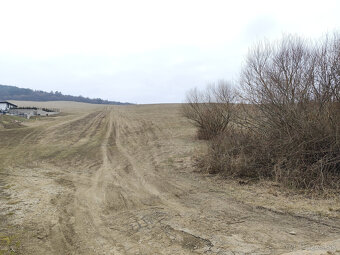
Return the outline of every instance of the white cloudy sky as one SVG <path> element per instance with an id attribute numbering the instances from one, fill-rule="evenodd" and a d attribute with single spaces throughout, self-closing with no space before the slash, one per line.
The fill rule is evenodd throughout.
<path id="1" fill-rule="evenodd" d="M 94 0 L 90 1 L 62 0 L 55 1 L 49 0 L 0 0 L 0 83 L 48 91 L 57 90 L 67 94 L 99 97 L 105 99 L 138 103 L 155 103 L 182 102 L 186 91 L 193 87 L 203 87 L 206 83 L 222 79 L 235 79 L 248 48 L 255 42 L 263 38 L 277 39 L 284 33 L 296 33 L 308 37 L 317 37 L 340 28 L 340 1 L 334 0 L 312 1 L 288 0 L 282 1 L 240 0 L 236 1 L 218 0 Z"/>

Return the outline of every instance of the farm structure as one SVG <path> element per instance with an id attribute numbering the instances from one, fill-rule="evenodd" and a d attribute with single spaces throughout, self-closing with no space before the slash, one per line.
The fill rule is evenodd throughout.
<path id="1" fill-rule="evenodd" d="M 0 101 L 0 112 L 6 112 L 10 109 L 17 108 L 17 105 L 11 103 L 6 101 Z"/>
<path id="2" fill-rule="evenodd" d="M 27 107 L 19 107 L 16 105 L 6 101 L 0 101 L 0 114 L 2 114 L 20 116 L 26 117 L 28 119 L 33 116 L 48 116 L 55 115 L 60 113 L 60 109 L 52 108 L 47 108 Z"/>
<path id="3" fill-rule="evenodd" d="M 53 109 L 42 108 L 32 107 L 19 107 L 15 108 L 9 109 L 8 114 L 11 115 L 23 116 L 29 119 L 30 117 L 35 116 L 48 116 L 55 115 L 60 113 L 60 110 L 58 109 L 53 108 Z"/>

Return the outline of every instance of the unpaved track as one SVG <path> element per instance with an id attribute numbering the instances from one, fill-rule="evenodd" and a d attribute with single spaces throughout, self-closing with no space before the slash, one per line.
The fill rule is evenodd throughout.
<path id="1" fill-rule="evenodd" d="M 56 155 L 64 155 L 65 151 L 77 150 L 72 157 L 62 156 L 66 164 L 58 164 L 48 160 L 38 168 L 32 170 L 13 168 L 6 178 L 6 183 L 16 183 L 8 192 L 12 198 L 18 200 L 17 209 L 13 215 L 7 217 L 8 223 L 17 228 L 21 238 L 21 246 L 17 253 L 28 254 L 281 254 L 340 238 L 340 225 L 338 220 L 323 219 L 322 221 L 287 214 L 248 205 L 234 199 L 208 179 L 192 172 L 190 157 L 193 153 L 195 141 L 192 128 L 180 129 L 186 123 L 177 113 L 178 109 L 171 107 L 132 106 L 130 107 L 108 107 L 102 110 L 79 116 L 73 120 L 67 118 L 43 125 L 39 129 L 25 135 L 14 151 L 20 150 L 19 146 L 56 143 L 64 141 L 63 151 Z M 90 149 L 89 154 L 83 154 L 82 147 Z"/>

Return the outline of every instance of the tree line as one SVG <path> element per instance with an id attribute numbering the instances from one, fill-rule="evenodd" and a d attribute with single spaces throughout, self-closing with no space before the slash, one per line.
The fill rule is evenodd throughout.
<path id="1" fill-rule="evenodd" d="M 28 89 L 16 87 L 17 86 L 0 85 L 0 100 L 8 100 L 31 101 L 71 101 L 88 103 L 95 104 L 103 104 L 124 105 L 130 103 L 125 103 L 114 101 L 105 100 L 98 98 L 91 98 L 80 96 L 63 95 L 62 93 L 57 91 L 45 92 L 46 91 Z"/>

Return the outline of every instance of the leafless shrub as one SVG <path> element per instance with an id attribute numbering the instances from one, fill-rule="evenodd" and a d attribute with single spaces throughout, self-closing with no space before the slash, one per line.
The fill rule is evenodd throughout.
<path id="1" fill-rule="evenodd" d="M 229 124 L 232 117 L 232 111 L 235 95 L 230 86 L 230 84 L 224 81 L 219 81 L 217 85 L 211 83 L 203 92 L 196 89 L 189 91 L 186 98 L 186 104 L 183 105 L 182 110 L 183 115 L 190 119 L 198 129 L 198 139 L 210 139 L 225 131 Z"/>
<path id="2" fill-rule="evenodd" d="M 241 93 L 244 104 L 231 104 L 235 98 L 235 93 L 228 93 L 232 98 L 228 97 L 225 105 L 215 99 L 213 91 L 200 92 L 196 90 L 191 91 L 187 98 L 188 104 L 184 109 L 185 116 L 194 121 L 205 139 L 210 139 L 209 152 L 201 162 L 203 167 L 211 173 L 220 173 L 230 176 L 258 178 L 271 178 L 288 186 L 312 190 L 340 189 L 340 38 L 339 34 L 324 37 L 321 41 L 312 42 L 296 36 L 284 36 L 282 40 L 273 43 L 263 42 L 258 44 L 250 50 L 241 73 Z"/>
<path id="3" fill-rule="evenodd" d="M 259 141 L 246 130 L 230 129 L 228 132 L 222 133 L 211 140 L 208 152 L 206 156 L 202 158 L 200 167 L 212 174 L 220 174 L 227 176 L 245 178 L 257 178 L 266 174 L 263 170 L 262 166 L 268 159 L 265 158 L 266 154 L 263 154 L 262 148 L 265 146 L 259 146 Z"/>
<path id="4" fill-rule="evenodd" d="M 340 172 L 340 145 L 339 141 L 340 111 L 339 91 L 340 85 L 340 70 L 339 66 L 340 56 L 340 43 L 338 34 L 325 39 L 320 43 L 313 44 L 298 37 L 288 36 L 283 38 L 280 42 L 272 44 L 259 44 L 251 50 L 247 58 L 241 77 L 241 81 L 244 91 L 245 99 L 257 109 L 249 116 L 246 125 L 253 135 L 266 142 L 259 144 L 266 147 L 264 153 L 271 156 L 262 166 L 268 174 L 290 186 L 314 189 L 323 189 L 327 187 L 339 188 Z"/>

